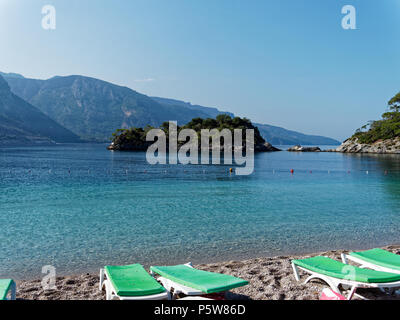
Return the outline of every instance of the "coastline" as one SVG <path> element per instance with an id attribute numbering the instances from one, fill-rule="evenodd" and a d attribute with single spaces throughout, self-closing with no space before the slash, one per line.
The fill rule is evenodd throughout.
<path id="1" fill-rule="evenodd" d="M 195 265 L 195 267 L 203 270 L 233 275 L 249 281 L 249 285 L 230 291 L 225 297 L 230 300 L 318 300 L 321 292 L 327 285 L 319 280 L 303 285 L 305 278 L 302 272 L 301 282 L 296 282 L 294 278 L 290 260 L 295 259 L 300 259 L 318 255 L 323 255 L 340 261 L 340 254 L 349 252 L 345 250 L 334 250 L 310 254 L 294 255 L 256 258 L 252 259 Z M 98 290 L 99 278 L 98 273 L 86 273 L 78 275 L 57 277 L 56 284 L 57 290 L 43 291 L 40 280 L 23 280 L 17 281 L 17 300 L 105 300 L 105 293 Z M 400 299 L 399 295 L 389 296 L 378 290 L 369 289 L 365 290 L 360 289 L 357 292 L 370 299 L 381 299 L 385 300 Z M 400 255 L 400 244 L 382 247 L 382 248 Z"/>

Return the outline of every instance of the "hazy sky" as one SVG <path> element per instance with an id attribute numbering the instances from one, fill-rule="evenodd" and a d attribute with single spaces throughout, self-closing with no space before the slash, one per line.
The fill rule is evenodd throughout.
<path id="1" fill-rule="evenodd" d="M 246 116 L 254 121 L 276 125 L 306 133 L 324 135 L 339 139 L 344 139 L 369 120 L 376 119 L 385 111 L 386 103 L 400 88 L 400 0 L 250 0 L 44 0 L 0 0 L 0 71 L 15 72 L 31 78 L 47 78 L 57 75 L 82 74 L 127 86 L 145 94 L 179 99 L 231 111 L 240 116 Z M 346 4 L 354 5 L 357 11 L 357 30 L 344 30 L 341 25 L 341 8 Z M 56 9 L 56 30 L 42 30 L 42 5 L 53 4 Z"/>

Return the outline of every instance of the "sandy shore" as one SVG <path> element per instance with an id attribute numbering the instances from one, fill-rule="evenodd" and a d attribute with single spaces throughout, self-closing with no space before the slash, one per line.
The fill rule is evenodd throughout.
<path id="1" fill-rule="evenodd" d="M 322 282 L 315 281 L 305 285 L 301 282 L 296 282 L 294 278 L 290 262 L 291 259 L 304 258 L 317 255 L 325 255 L 340 261 L 340 253 L 345 251 L 331 251 L 315 254 L 296 256 L 284 256 L 259 258 L 241 261 L 231 261 L 218 263 L 197 265 L 196 267 L 204 270 L 228 274 L 248 280 L 250 284 L 244 287 L 233 290 L 227 294 L 227 299 L 279 300 L 313 300 L 318 299 L 321 291 L 327 285 Z M 100 292 L 98 288 L 99 280 L 98 274 L 88 274 L 74 276 L 58 277 L 56 282 L 57 290 L 47 291 L 42 290 L 41 280 L 25 281 L 17 281 L 17 299 L 42 300 L 94 300 L 105 299 L 105 294 Z M 360 290 L 358 292 L 370 299 L 400 299 L 400 295 L 389 296 L 377 290 Z M 400 245 L 394 245 L 383 248 L 400 255 Z"/>

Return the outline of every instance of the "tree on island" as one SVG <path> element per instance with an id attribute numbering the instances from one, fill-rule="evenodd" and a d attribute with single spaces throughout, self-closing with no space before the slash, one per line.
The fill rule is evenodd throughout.
<path id="1" fill-rule="evenodd" d="M 201 129 L 210 129 L 208 130 L 216 129 L 220 131 L 227 129 L 233 133 L 235 129 L 242 129 L 243 144 L 246 142 L 246 129 L 254 129 L 254 141 L 255 145 L 261 145 L 267 143 L 261 135 L 258 128 L 253 125 L 249 119 L 245 118 L 235 117 L 233 118 L 226 114 L 220 114 L 215 119 L 209 118 L 204 119 L 202 118 L 194 118 L 188 123 L 182 126 L 178 126 L 178 133 L 184 129 L 193 129 L 197 134 L 200 142 Z M 145 150 L 152 142 L 146 141 L 146 136 L 149 130 L 154 128 L 150 126 L 146 126 L 145 128 L 139 128 L 119 129 L 113 133 L 111 138 L 112 142 L 112 146 L 123 146 L 123 149 L 140 150 Z M 161 124 L 160 129 L 164 131 L 168 141 L 169 131 L 169 122 L 165 122 Z M 184 145 L 184 141 L 179 143 Z M 114 147 L 110 147 L 111 150 Z"/>

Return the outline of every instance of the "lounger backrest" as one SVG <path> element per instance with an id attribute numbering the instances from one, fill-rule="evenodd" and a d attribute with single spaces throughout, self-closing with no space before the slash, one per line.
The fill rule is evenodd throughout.
<path id="1" fill-rule="evenodd" d="M 120 266 L 106 266 L 105 270 L 107 277 L 112 284 L 116 291 L 116 294 L 120 296 L 139 296 L 152 295 L 162 293 L 166 291 L 164 287 L 160 285 L 157 281 L 146 272 L 142 265 L 138 264 L 132 264 L 134 265 Z"/>
<path id="2" fill-rule="evenodd" d="M 361 268 L 345 264 L 327 257 L 319 256 L 310 258 L 291 261 L 298 266 L 316 273 L 336 278 L 366 283 L 387 283 L 400 281 L 400 274 L 396 274 Z"/>
<path id="3" fill-rule="evenodd" d="M 377 248 L 361 252 L 353 252 L 349 255 L 373 264 L 395 270 L 400 270 L 400 255 L 398 255 L 382 249 Z"/>
<path id="4" fill-rule="evenodd" d="M 213 293 L 227 291 L 231 289 L 246 285 L 248 284 L 248 281 L 228 275 L 204 271 L 189 267 L 185 265 L 178 265 L 176 266 L 158 266 L 150 267 L 151 271 L 163 277 L 171 280 L 179 284 L 199 290 L 205 293 Z"/>

